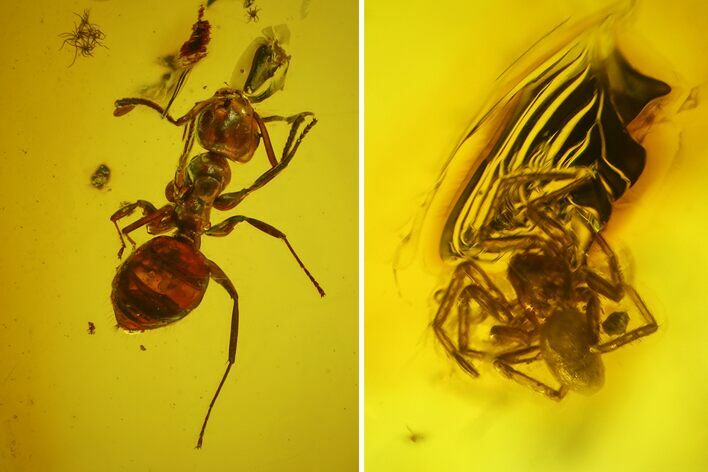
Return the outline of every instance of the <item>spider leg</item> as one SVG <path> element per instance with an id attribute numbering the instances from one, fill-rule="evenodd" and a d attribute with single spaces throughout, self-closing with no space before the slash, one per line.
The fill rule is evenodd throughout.
<path id="1" fill-rule="evenodd" d="M 442 345 L 447 352 L 460 366 L 467 373 L 474 377 L 478 377 L 479 373 L 467 359 L 458 349 L 445 328 L 445 324 L 457 300 L 464 283 L 465 275 L 461 264 L 456 269 L 450 282 L 442 298 L 435 317 L 432 324 L 434 332 Z M 469 355 L 475 355 L 470 352 Z"/>
<path id="2" fill-rule="evenodd" d="M 610 280 L 608 280 L 586 267 L 585 272 L 587 282 L 590 287 L 597 292 L 616 302 L 620 301 L 625 296 L 624 289 L 625 283 L 623 277 L 616 255 L 602 235 L 598 233 L 595 239 L 606 258 L 610 272 Z"/>
<path id="3" fill-rule="evenodd" d="M 557 390 L 544 383 L 514 368 L 513 365 L 522 364 L 529 364 L 540 360 L 541 356 L 540 351 L 538 346 L 529 346 L 517 350 L 502 354 L 495 359 L 493 364 L 498 371 L 507 377 L 540 393 L 541 393 L 554 400 L 561 400 L 566 394 L 568 390 L 565 386 L 561 385 Z"/>
<path id="4" fill-rule="evenodd" d="M 443 296 L 432 324 L 436 336 L 447 352 L 466 372 L 475 377 L 480 375 L 470 361 L 470 357 L 479 359 L 487 357 L 487 353 L 481 350 L 473 349 L 469 346 L 469 327 L 474 323 L 483 320 L 489 315 L 502 322 L 507 322 L 512 318 L 506 300 L 501 292 L 492 282 L 486 273 L 474 261 L 465 261 L 457 267 Z M 457 343 L 453 342 L 454 334 L 450 333 L 447 322 L 455 306 L 457 307 Z M 481 315 L 478 320 L 471 320 L 470 301 L 475 300 L 481 309 Z"/>

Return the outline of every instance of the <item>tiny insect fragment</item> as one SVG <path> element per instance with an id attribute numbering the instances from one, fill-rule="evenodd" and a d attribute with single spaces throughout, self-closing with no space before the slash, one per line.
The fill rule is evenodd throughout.
<path id="1" fill-rule="evenodd" d="M 84 57 L 88 57 L 93 55 L 93 51 L 97 46 L 106 47 L 102 42 L 106 36 L 100 29 L 98 25 L 91 23 L 89 18 L 90 10 L 86 9 L 82 15 L 74 14 L 80 18 L 79 24 L 74 23 L 74 30 L 60 35 L 64 40 L 60 49 L 62 49 L 67 44 L 75 48 L 74 57 L 69 67 L 73 66 L 79 53 Z"/>
<path id="2" fill-rule="evenodd" d="M 245 14 L 246 18 L 246 22 L 254 22 L 254 23 L 259 21 L 259 17 L 258 14 L 260 10 L 260 8 L 256 7 L 250 7 L 252 8 L 248 8 Z"/>
<path id="3" fill-rule="evenodd" d="M 90 180 L 92 186 L 98 189 L 103 189 L 110 179 L 111 173 L 110 169 L 106 164 L 101 164 L 92 175 Z"/>
<path id="4" fill-rule="evenodd" d="M 192 25 L 192 32 L 189 39 L 183 43 L 180 49 L 179 60 L 180 66 L 185 69 L 193 67 L 197 62 L 204 58 L 207 54 L 207 47 L 210 40 L 210 23 L 204 19 L 204 8 L 202 5 L 198 12 L 198 20 Z"/>
<path id="5" fill-rule="evenodd" d="M 178 67 L 181 71 L 173 92 L 171 97 L 166 106 L 163 113 L 163 117 L 166 116 L 173 102 L 179 93 L 193 67 L 207 55 L 207 47 L 210 41 L 210 25 L 209 21 L 204 19 L 204 6 L 200 6 L 198 13 L 198 20 L 193 24 L 191 34 L 189 39 L 182 44 L 177 61 Z"/>
<path id="6" fill-rule="evenodd" d="M 94 335 L 95 333 L 95 325 L 93 322 L 89 321 L 87 331 L 89 335 Z"/>

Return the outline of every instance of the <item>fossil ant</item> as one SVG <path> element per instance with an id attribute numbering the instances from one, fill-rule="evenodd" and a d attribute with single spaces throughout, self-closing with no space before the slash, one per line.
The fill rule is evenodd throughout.
<path id="1" fill-rule="evenodd" d="M 268 41 L 256 41 L 255 53 L 250 72 L 243 89 L 221 88 L 209 99 L 198 102 L 182 117 L 175 119 L 157 103 L 143 98 L 128 98 L 117 100 L 114 114 L 119 117 L 139 105 L 152 108 L 174 125 L 185 126 L 185 144 L 174 179 L 167 185 L 166 196 L 169 203 L 160 208 L 147 201 L 139 200 L 122 207 L 111 216 L 122 242 L 117 256 L 122 257 L 128 239 L 134 250 L 118 269 L 112 285 L 112 300 L 118 326 L 128 331 L 140 331 L 159 328 L 183 318 L 199 305 L 211 279 L 222 286 L 233 300 L 233 304 L 227 366 L 206 413 L 199 435 L 196 448 L 201 447 L 209 416 L 235 360 L 237 344 L 239 319 L 238 296 L 235 286 L 218 265 L 200 251 L 202 236 L 227 237 L 239 223 L 246 223 L 268 235 L 282 240 L 321 296 L 326 294 L 296 253 L 285 234 L 267 223 L 247 216 L 232 216 L 215 225 L 210 223 L 212 209 L 227 210 L 234 208 L 247 196 L 268 183 L 287 167 L 293 158 L 303 139 L 317 122 L 312 113 L 306 112 L 289 117 L 259 117 L 250 102 L 262 100 L 281 88 L 289 60 L 277 41 Z M 245 163 L 251 160 L 261 138 L 264 143 L 265 151 L 272 166 L 250 186 L 236 192 L 223 193 L 231 179 L 230 161 Z M 270 121 L 285 121 L 292 125 L 280 159 L 276 158 L 265 124 Z M 157 236 L 137 248 L 129 233 L 145 225 L 148 233 Z M 139 208 L 144 216 L 121 230 L 117 223 Z M 195 136 L 206 151 L 188 160 Z"/>
<path id="2" fill-rule="evenodd" d="M 491 360 L 496 369 L 506 376 L 556 400 L 562 399 L 569 390 L 592 393 L 600 389 L 605 381 L 601 355 L 654 332 L 658 328 L 655 320 L 634 288 L 624 281 L 616 256 L 601 234 L 595 235 L 595 242 L 606 262 L 610 275 L 609 281 L 584 260 L 579 265 L 575 259 L 576 236 L 558 223 L 557 206 L 547 199 L 530 205 L 527 209 L 528 218 L 540 229 L 539 234 L 529 238 L 526 247 L 510 256 L 505 277 L 515 293 L 515 298 L 509 299 L 478 262 L 471 259 L 460 263 L 442 299 L 433 324 L 434 330 L 444 348 L 468 374 L 475 377 L 479 375 L 471 360 Z M 602 299 L 617 303 L 627 299 L 641 316 L 644 324 L 625 333 L 629 315 L 625 312 L 614 311 L 603 320 Z M 528 364 L 542 360 L 560 386 L 555 388 L 517 369 L 517 364 Z M 487 318 L 492 319 L 489 337 L 490 351 L 475 348 L 470 344 L 471 331 L 478 334 Z"/>

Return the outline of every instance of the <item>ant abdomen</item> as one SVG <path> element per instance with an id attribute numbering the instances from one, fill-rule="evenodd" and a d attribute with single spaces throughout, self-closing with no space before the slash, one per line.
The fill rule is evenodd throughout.
<path id="1" fill-rule="evenodd" d="M 159 236 L 147 242 L 136 250 L 122 265 L 113 281 L 112 298 L 119 327 L 132 331 L 139 331 L 158 328 L 174 322 L 184 317 L 201 302 L 209 281 L 210 273 L 206 258 L 196 249 L 187 243 L 169 236 Z"/>

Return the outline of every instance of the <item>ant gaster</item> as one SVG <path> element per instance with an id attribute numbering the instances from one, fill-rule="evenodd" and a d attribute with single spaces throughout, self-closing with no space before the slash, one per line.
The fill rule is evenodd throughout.
<path id="1" fill-rule="evenodd" d="M 169 203 L 159 209 L 144 199 L 125 205 L 111 216 L 121 238 L 120 258 L 126 246 L 124 238 L 130 242 L 135 250 L 121 265 L 113 281 L 112 300 L 119 328 L 132 331 L 160 328 L 184 317 L 200 304 L 210 279 L 221 285 L 233 300 L 230 337 L 226 370 L 210 403 L 199 434 L 197 448 L 201 447 L 208 419 L 222 387 L 235 360 L 239 325 L 238 295 L 235 286 L 219 266 L 200 251 L 202 235 L 222 237 L 229 234 L 240 223 L 246 223 L 268 235 L 282 240 L 322 297 L 325 293 L 297 255 L 284 233 L 262 221 L 245 216 L 232 216 L 215 225 L 210 224 L 211 209 L 226 210 L 233 208 L 248 195 L 268 183 L 290 163 L 304 137 L 317 122 L 312 113 L 307 112 L 288 117 L 260 117 L 252 107 L 253 96 L 263 99 L 282 87 L 289 56 L 283 56 L 278 40 L 259 42 L 257 59 L 251 67 L 263 69 L 263 61 L 268 61 L 269 74 L 262 73 L 249 79 L 243 89 L 221 88 L 209 99 L 199 102 L 182 117 L 175 119 L 157 103 L 143 98 L 128 98 L 117 100 L 114 115 L 121 116 L 140 104 L 154 109 L 174 125 L 185 126 L 185 144 L 174 179 L 167 185 L 166 196 Z M 252 157 L 262 137 L 271 166 L 252 185 L 236 192 L 223 193 L 231 179 L 230 161 L 247 163 Z M 265 123 L 271 121 L 285 121 L 292 125 L 279 162 L 273 150 Z M 145 225 L 149 234 L 158 235 L 136 249 L 130 233 Z M 142 209 L 143 217 L 122 229 L 118 228 L 118 221 L 132 214 L 137 209 Z M 195 135 L 206 152 L 187 160 L 194 141 Z M 266 54 L 262 47 L 272 48 L 272 54 Z M 173 235 L 163 235 L 173 230 Z"/>

